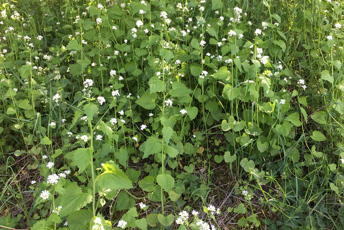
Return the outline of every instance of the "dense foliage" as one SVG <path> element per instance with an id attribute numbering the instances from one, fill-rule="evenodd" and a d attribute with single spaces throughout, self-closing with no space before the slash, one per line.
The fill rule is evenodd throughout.
<path id="1" fill-rule="evenodd" d="M 343 6 L 340 1 L 322 0 L 206 0 L 176 1 L 44 0 L 1 0 L 0 84 L 0 139 L 1 209 L 0 225 L 11 228 L 31 226 L 32 230 L 49 229 L 229 229 L 248 228 L 289 229 L 344 229 L 343 203 L 344 175 L 343 117 L 344 113 L 343 44 Z"/>

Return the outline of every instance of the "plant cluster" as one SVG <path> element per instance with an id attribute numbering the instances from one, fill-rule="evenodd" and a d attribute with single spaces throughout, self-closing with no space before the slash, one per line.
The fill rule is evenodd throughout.
<path id="1" fill-rule="evenodd" d="M 0 125 L 0 160 L 4 163 L 0 167 L 2 188 L 0 227 L 31 226 L 32 230 L 49 229 L 88 229 L 97 230 L 120 229 L 178 229 L 207 230 L 235 228 L 306 229 L 332 228 L 341 230 L 344 226 L 343 206 L 344 172 L 343 117 L 344 113 L 343 44 L 343 7 L 340 2 L 328 0 L 296 1 L 204 0 L 178 1 L 154 0 L 146 1 L 76 0 L 72 1 L 40 0 L 1 0 L 0 56 Z M 15 206 L 20 214 L 12 218 L 9 212 Z"/>

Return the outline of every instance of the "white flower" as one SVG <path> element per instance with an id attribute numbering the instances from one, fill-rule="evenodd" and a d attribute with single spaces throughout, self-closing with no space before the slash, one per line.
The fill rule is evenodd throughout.
<path id="1" fill-rule="evenodd" d="M 139 14 L 146 14 L 146 12 L 144 10 L 140 9 L 139 12 Z"/>
<path id="2" fill-rule="evenodd" d="M 38 41 L 39 40 L 43 39 L 43 36 L 39 35 L 37 37 Z"/>
<path id="3" fill-rule="evenodd" d="M 117 124 L 117 119 L 116 118 L 112 118 L 111 117 L 110 122 L 112 125 Z"/>
<path id="4" fill-rule="evenodd" d="M 150 30 L 146 29 L 144 31 L 146 34 L 150 32 L 148 31 Z"/>
<path id="5" fill-rule="evenodd" d="M 143 124 L 140 126 L 141 131 L 142 130 L 146 129 L 147 125 Z"/>
<path id="6" fill-rule="evenodd" d="M 229 36 L 235 36 L 236 34 L 236 32 L 232 30 L 231 29 L 228 33 Z"/>
<path id="7" fill-rule="evenodd" d="M 94 221 L 95 224 L 97 224 L 101 225 L 102 223 L 101 222 L 101 218 L 100 217 L 96 217 Z"/>
<path id="8" fill-rule="evenodd" d="M 244 190 L 243 192 L 242 190 L 242 194 L 245 196 L 249 195 L 248 194 L 248 191 Z"/>
<path id="9" fill-rule="evenodd" d="M 61 178 L 66 178 L 66 174 L 64 173 L 60 173 L 57 175 Z"/>
<path id="10" fill-rule="evenodd" d="M 342 164 L 344 164 L 344 159 L 342 159 L 344 158 L 340 159 Z"/>
<path id="11" fill-rule="evenodd" d="M 333 39 L 332 35 L 331 35 L 327 36 L 328 41 L 329 40 L 332 40 Z"/>
<path id="12" fill-rule="evenodd" d="M 118 223 L 118 227 L 122 228 L 123 229 L 126 227 L 127 223 L 126 221 L 122 220 L 121 219 Z"/>
<path id="13" fill-rule="evenodd" d="M 120 94 L 118 90 L 114 90 L 116 91 L 112 91 L 112 95 L 113 97 L 118 96 L 120 96 Z"/>
<path id="14" fill-rule="evenodd" d="M 200 43 L 201 46 L 203 47 L 206 43 L 203 39 Z"/>
<path id="15" fill-rule="evenodd" d="M 259 29 L 256 29 L 254 33 L 257 37 L 259 35 L 263 32 Z"/>
<path id="16" fill-rule="evenodd" d="M 102 24 L 102 19 L 101 18 L 97 18 L 96 21 L 96 23 L 99 24 L 97 25 Z"/>
<path id="17" fill-rule="evenodd" d="M 136 20 L 136 25 L 138 28 L 142 26 L 143 24 L 144 23 L 140 20 L 138 20 L 137 22 Z"/>
<path id="18" fill-rule="evenodd" d="M 31 183 L 32 185 L 37 183 L 36 182 L 34 179 L 32 182 L 31 180 Z"/>
<path id="19" fill-rule="evenodd" d="M 263 56 L 260 60 L 262 64 L 265 64 L 263 65 L 267 64 L 268 60 L 269 57 L 267 56 Z"/>
<path id="20" fill-rule="evenodd" d="M 180 60 L 176 60 L 175 63 L 176 64 L 178 65 L 182 63 L 181 62 Z"/>
<path id="21" fill-rule="evenodd" d="M 198 212 L 194 210 L 192 211 L 192 215 L 197 216 L 198 216 L 199 212 Z"/>
<path id="22" fill-rule="evenodd" d="M 165 101 L 166 105 L 171 107 L 173 103 L 171 99 L 169 99 Z"/>
<path id="23" fill-rule="evenodd" d="M 176 220 L 176 224 L 183 224 L 184 222 L 182 218 L 180 217 Z"/>
<path id="24" fill-rule="evenodd" d="M 86 79 L 83 84 L 84 84 L 84 87 L 87 88 L 92 86 L 94 82 L 93 81 L 92 79 Z"/>
<path id="25" fill-rule="evenodd" d="M 220 47 L 222 46 L 222 42 L 218 42 L 217 44 L 219 48 Z"/>
<path id="26" fill-rule="evenodd" d="M 49 191 L 45 190 L 41 192 L 43 193 L 40 194 L 40 197 L 44 200 L 48 199 L 50 194 Z"/>
<path id="27" fill-rule="evenodd" d="M 54 162 L 48 162 L 48 164 L 46 166 L 50 169 L 54 166 Z"/>
<path id="28" fill-rule="evenodd" d="M 179 213 L 179 215 L 181 219 L 187 221 L 187 220 L 189 216 L 188 212 L 184 211 L 183 211 Z"/>
<path id="29" fill-rule="evenodd" d="M 83 135 L 79 138 L 85 142 L 89 141 L 88 140 L 88 136 L 87 135 Z"/>
<path id="30" fill-rule="evenodd" d="M 139 205 L 141 209 L 144 209 L 146 206 L 146 204 L 145 204 L 141 202 L 140 201 Z"/>
<path id="31" fill-rule="evenodd" d="M 149 117 L 152 117 L 154 114 L 153 113 L 149 113 Z"/>
<path id="32" fill-rule="evenodd" d="M 243 38 L 243 34 L 239 34 L 238 37 L 239 39 Z"/>
<path id="33" fill-rule="evenodd" d="M 51 122 L 49 125 L 50 127 L 55 128 L 56 127 L 56 123 L 55 122 Z"/>
<path id="34" fill-rule="evenodd" d="M 96 140 L 100 140 L 101 141 L 103 137 L 102 135 L 97 135 L 96 138 Z"/>
<path id="35" fill-rule="evenodd" d="M 45 155 L 44 154 L 42 158 L 44 159 L 46 159 L 49 158 Z"/>
<path id="36" fill-rule="evenodd" d="M 61 122 L 64 123 L 66 122 L 66 119 L 61 119 Z"/>
<path id="37" fill-rule="evenodd" d="M 99 3 L 97 6 L 100 10 L 103 10 L 104 6 L 103 5 Z"/>
<path id="38" fill-rule="evenodd" d="M 335 26 L 335 28 L 340 29 L 342 25 L 340 23 L 336 23 Z"/>
<path id="39" fill-rule="evenodd" d="M 284 105 L 286 101 L 285 99 L 281 99 L 280 101 L 281 102 L 279 103 Z"/>
<path id="40" fill-rule="evenodd" d="M 119 114 L 123 116 L 124 115 L 124 111 L 122 110 L 118 112 Z"/>
<path id="41" fill-rule="evenodd" d="M 127 122 L 123 119 L 120 119 L 120 121 L 124 124 Z"/>
<path id="42" fill-rule="evenodd" d="M 97 96 L 97 99 L 100 105 L 101 105 L 105 102 L 105 98 L 103 96 L 99 96 L 98 98 Z"/>
<path id="43" fill-rule="evenodd" d="M 163 18 L 167 19 L 167 13 L 164 11 L 163 10 L 160 14 L 160 17 Z"/>
<path id="44" fill-rule="evenodd" d="M 53 213 L 57 213 L 55 214 L 59 215 L 59 213 L 62 208 L 62 206 L 59 206 L 55 208 L 56 209 L 51 212 Z"/>
<path id="45" fill-rule="evenodd" d="M 213 212 L 217 211 L 216 210 L 214 206 L 213 205 L 209 205 L 208 207 L 208 211 Z"/>
<path id="46" fill-rule="evenodd" d="M 126 4 L 125 6 L 125 3 L 122 3 L 120 6 L 123 8 L 125 8 Z"/>
<path id="47" fill-rule="evenodd" d="M 51 185 L 57 184 L 57 183 L 60 178 L 57 174 L 52 174 L 48 176 L 47 181 L 48 184 L 53 184 Z"/>

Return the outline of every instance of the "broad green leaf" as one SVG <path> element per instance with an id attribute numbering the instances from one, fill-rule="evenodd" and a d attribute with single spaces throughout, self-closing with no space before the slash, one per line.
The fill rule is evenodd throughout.
<path id="1" fill-rule="evenodd" d="M 140 57 L 146 55 L 147 54 L 147 50 L 146 49 L 136 48 L 135 49 L 135 54 Z"/>
<path id="2" fill-rule="evenodd" d="M 41 220 L 34 224 L 32 228 L 30 229 L 33 230 L 46 230 L 50 228 L 48 228 L 50 224 L 45 220 L 43 220 L 45 219 Z"/>
<path id="3" fill-rule="evenodd" d="M 320 132 L 318 131 L 313 131 L 313 133 L 311 137 L 314 141 L 324 141 L 326 140 L 326 136 Z"/>
<path id="4" fill-rule="evenodd" d="M 176 192 L 172 190 L 172 191 L 169 192 L 169 197 L 172 201 L 176 202 L 179 198 L 181 195 L 182 194 L 176 193 Z"/>
<path id="5" fill-rule="evenodd" d="M 322 158 L 323 157 L 323 153 L 322 152 L 318 152 L 317 153 L 316 148 L 314 144 L 311 149 L 311 151 L 312 155 L 313 155 L 317 158 Z"/>
<path id="6" fill-rule="evenodd" d="M 292 124 L 298 127 L 302 125 L 302 124 L 299 119 L 299 113 L 296 112 L 291 114 L 286 118 L 286 120 L 291 122 Z"/>
<path id="7" fill-rule="evenodd" d="M 222 66 L 214 75 L 213 77 L 216 79 L 222 80 L 223 81 L 228 81 L 229 79 L 230 74 L 226 66 Z"/>
<path id="8" fill-rule="evenodd" d="M 171 96 L 176 97 L 183 97 L 188 95 L 193 92 L 188 88 L 181 82 L 174 82 L 172 86 L 172 90 L 170 92 Z"/>
<path id="9" fill-rule="evenodd" d="M 78 148 L 78 149 L 68 153 L 65 156 L 65 158 L 73 160 L 72 161 L 71 166 L 77 166 L 79 169 L 79 173 L 83 172 L 90 164 L 91 158 L 91 152 L 92 152 L 91 148 Z"/>
<path id="10" fill-rule="evenodd" d="M 139 187 L 143 190 L 149 192 L 153 191 L 155 187 L 154 178 L 155 177 L 150 176 L 146 176 L 146 177 L 142 179 L 142 180 L 138 182 Z"/>
<path id="11" fill-rule="evenodd" d="M 260 139 L 258 139 L 257 142 L 257 146 L 258 150 L 262 153 L 266 151 L 268 149 L 269 145 L 269 143 L 267 142 L 262 143 Z"/>
<path id="12" fill-rule="evenodd" d="M 238 46 L 234 44 L 230 44 L 230 48 L 232 55 L 236 55 L 239 51 L 239 47 Z"/>
<path id="13" fill-rule="evenodd" d="M 82 73 L 83 69 L 82 65 L 80 64 L 70 64 L 69 67 L 70 68 L 70 72 L 73 76 L 80 75 Z"/>
<path id="14" fill-rule="evenodd" d="M 238 226 L 243 227 L 248 227 L 248 224 L 246 219 L 244 218 L 246 217 L 243 217 L 239 219 L 237 223 L 238 223 Z"/>
<path id="15" fill-rule="evenodd" d="M 320 112 L 317 112 L 310 117 L 315 121 L 320 124 L 326 124 L 327 122 L 325 118 L 326 116 L 326 112 L 322 111 L 318 111 Z"/>
<path id="16" fill-rule="evenodd" d="M 141 218 L 143 219 L 139 219 L 135 220 L 135 223 L 138 228 L 143 230 L 147 230 L 147 222 L 146 218 Z"/>
<path id="17" fill-rule="evenodd" d="M 212 0 L 212 10 L 222 9 L 224 6 L 223 2 L 220 0 Z"/>
<path id="18" fill-rule="evenodd" d="M 198 50 L 200 49 L 200 45 L 198 41 L 199 40 L 195 38 L 194 37 L 191 41 L 190 45 L 194 48 Z"/>
<path id="19" fill-rule="evenodd" d="M 338 71 L 341 69 L 342 64 L 339 60 L 336 60 L 331 62 L 333 65 L 334 66 L 335 66 Z"/>
<path id="20" fill-rule="evenodd" d="M 80 187 L 75 183 L 74 183 L 65 188 L 65 189 L 61 198 L 61 204 L 62 208 L 59 215 L 62 216 L 60 217 L 66 216 L 82 208 L 92 201 L 92 195 L 87 193 L 83 193 Z"/>
<path id="21" fill-rule="evenodd" d="M 237 157 L 235 154 L 231 155 L 232 154 L 228 151 L 226 151 L 224 155 L 224 159 L 226 163 L 231 163 L 235 161 Z"/>
<path id="22" fill-rule="evenodd" d="M 126 168 L 127 166 L 127 161 L 129 157 L 129 155 L 126 149 L 124 148 L 126 147 L 121 147 L 120 150 L 115 153 L 116 160 L 117 159 L 118 159 L 120 164 Z"/>
<path id="23" fill-rule="evenodd" d="M 96 16 L 100 16 L 101 15 L 101 11 L 97 8 L 94 6 L 90 6 L 89 10 L 90 14 L 91 17 Z"/>
<path id="24" fill-rule="evenodd" d="M 192 164 L 188 165 L 190 166 L 184 166 L 185 171 L 191 174 L 192 172 L 193 174 L 194 169 L 194 165 Z"/>
<path id="25" fill-rule="evenodd" d="M 247 212 L 247 210 L 243 204 L 241 202 L 237 208 L 234 208 L 234 212 L 237 213 L 243 214 Z"/>
<path id="26" fill-rule="evenodd" d="M 305 121 L 306 121 L 306 124 L 308 122 L 308 118 L 306 117 L 308 117 L 306 112 L 304 108 L 300 107 L 301 112 Z"/>
<path id="27" fill-rule="evenodd" d="M 321 72 L 321 79 L 323 80 L 330 81 L 328 82 L 333 83 L 334 79 L 333 80 L 333 76 L 331 76 L 328 70 L 325 70 Z"/>
<path id="28" fill-rule="evenodd" d="M 171 146 L 165 144 L 163 145 L 164 149 L 164 152 L 168 154 L 171 158 L 175 158 L 178 154 L 179 153 L 177 149 L 176 149 Z"/>
<path id="29" fill-rule="evenodd" d="M 206 32 L 212 36 L 214 36 L 218 41 L 218 35 L 216 30 L 212 27 L 208 27 L 206 31 Z"/>
<path id="30" fill-rule="evenodd" d="M 158 214 L 152 213 L 148 215 L 147 218 L 147 222 L 149 226 L 154 227 L 156 226 L 158 222 L 158 217 L 157 219 Z"/>
<path id="31" fill-rule="evenodd" d="M 158 214 L 158 220 L 163 226 L 167 227 L 171 225 L 173 223 L 174 219 L 174 215 L 171 214 L 167 216 L 163 216 L 162 214 Z"/>
<path id="32" fill-rule="evenodd" d="M 96 182 L 99 188 L 106 190 L 107 189 L 113 190 L 120 189 L 129 189 L 133 187 L 132 182 L 117 165 L 113 162 L 108 162 L 104 164 L 104 166 L 105 172 L 98 176 L 96 180 Z"/>
<path id="33" fill-rule="evenodd" d="M 155 108 L 156 106 L 155 101 L 157 97 L 157 94 L 153 93 L 152 95 L 148 90 L 137 100 L 136 99 L 136 103 L 142 107 L 148 110 L 151 110 Z"/>
<path id="34" fill-rule="evenodd" d="M 159 174 L 157 177 L 157 182 L 161 188 L 167 192 L 170 192 L 174 186 L 175 181 L 173 177 L 170 175 L 165 173 L 163 174 Z"/>
<path id="35" fill-rule="evenodd" d="M 23 109 L 26 110 L 31 110 L 32 108 L 33 107 L 29 104 L 29 100 L 27 99 L 23 99 L 25 100 L 20 100 L 18 104 L 18 107 Z"/>
<path id="36" fill-rule="evenodd" d="M 77 60 L 77 63 L 81 65 L 83 70 L 90 64 L 91 64 L 91 61 L 88 59 L 84 59 L 82 60 Z"/>
<path id="37" fill-rule="evenodd" d="M 69 215 L 68 215 L 67 219 L 68 227 L 71 229 L 89 229 L 89 225 L 90 221 L 93 217 L 92 211 L 90 210 L 80 210 L 75 212 L 74 212 Z"/>
<path id="38" fill-rule="evenodd" d="M 220 163 L 223 161 L 224 157 L 219 155 L 215 155 L 214 157 L 214 161 L 219 164 Z"/>
<path id="39" fill-rule="evenodd" d="M 51 145 L 52 143 L 52 141 L 46 136 L 41 140 L 41 144 L 47 145 Z"/>
<path id="40" fill-rule="evenodd" d="M 282 48 L 282 51 L 285 52 L 286 48 L 286 44 L 281 40 L 276 40 L 272 42 Z"/>
<path id="41" fill-rule="evenodd" d="M 92 121 L 95 114 L 96 115 L 98 111 L 98 106 L 92 103 L 88 103 L 90 104 L 86 104 L 84 107 L 84 111 L 87 116 L 88 121 Z"/>
<path id="42" fill-rule="evenodd" d="M 235 123 L 233 129 L 233 131 L 237 132 L 240 131 L 245 128 L 246 124 L 247 123 L 243 120 L 239 122 L 237 122 Z"/>
<path id="43" fill-rule="evenodd" d="M 295 163 L 299 161 L 300 159 L 300 153 L 297 148 L 288 148 L 286 151 L 289 156 L 290 159 Z"/>
<path id="44" fill-rule="evenodd" d="M 129 168 L 128 168 L 125 173 L 128 177 L 133 183 L 136 183 L 141 174 L 141 171 L 136 171 L 135 169 Z"/>
<path id="45" fill-rule="evenodd" d="M 198 108 L 196 107 L 188 107 L 186 108 L 185 108 L 187 112 L 187 115 L 191 118 L 189 119 L 194 120 L 196 117 L 198 113 Z"/>
<path id="46" fill-rule="evenodd" d="M 202 66 L 197 64 L 192 64 L 190 67 L 191 74 L 194 76 L 199 77 L 201 74 L 202 70 Z"/>
<path id="47" fill-rule="evenodd" d="M 170 127 L 164 126 L 162 130 L 163 138 L 166 141 L 164 142 L 168 144 L 173 135 L 173 131 L 174 132 L 172 128 Z"/>
<path id="48" fill-rule="evenodd" d="M 148 156 L 156 154 L 161 152 L 162 148 L 162 144 L 161 140 L 154 136 L 151 136 L 144 142 L 145 146 L 144 150 L 144 154 L 143 158 L 147 158 Z"/>
<path id="49" fill-rule="evenodd" d="M 80 51 L 82 50 L 82 46 L 79 44 L 78 44 L 77 40 L 70 40 L 66 48 L 68 50 L 73 50 Z"/>
<path id="50" fill-rule="evenodd" d="M 89 30 L 95 23 L 96 22 L 89 19 L 86 19 L 83 23 L 83 27 L 85 30 Z"/>
<path id="51" fill-rule="evenodd" d="M 165 49 L 161 49 L 160 52 L 160 56 L 161 56 L 167 61 L 165 62 L 169 62 L 174 56 L 172 51 Z"/>
<path id="52" fill-rule="evenodd" d="M 165 92 L 166 90 L 166 86 L 164 82 L 157 77 L 153 77 L 151 78 L 150 78 L 149 82 L 150 92 L 151 94 L 157 92 Z"/>
<path id="53" fill-rule="evenodd" d="M 333 190 L 337 195 L 340 195 L 339 190 L 339 188 L 338 187 L 333 184 L 335 183 L 330 183 L 330 187 L 332 191 Z"/>
<path id="54" fill-rule="evenodd" d="M 135 221 L 138 216 L 138 214 L 136 208 L 137 207 L 133 207 L 127 211 L 122 217 L 121 219 L 127 222 L 127 226 L 125 227 L 132 228 L 130 229 L 135 228 L 137 227 Z"/>
<path id="55" fill-rule="evenodd" d="M 120 211 L 127 210 L 135 206 L 135 200 L 133 198 L 129 197 L 125 191 L 121 191 L 118 195 L 116 199 L 116 211 Z"/>

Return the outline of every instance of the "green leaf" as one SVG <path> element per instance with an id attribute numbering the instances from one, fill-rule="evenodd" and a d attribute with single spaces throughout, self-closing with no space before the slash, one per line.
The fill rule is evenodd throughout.
<path id="1" fill-rule="evenodd" d="M 99 188 L 106 190 L 107 189 L 113 190 L 122 189 L 129 189 L 133 187 L 132 182 L 117 165 L 113 162 L 106 162 L 104 165 L 105 172 L 98 176 L 96 180 L 96 182 Z"/>
<path id="2" fill-rule="evenodd" d="M 243 214 L 247 212 L 247 210 L 243 204 L 241 202 L 238 207 L 234 209 L 234 212 L 237 213 Z"/>
<path id="3" fill-rule="evenodd" d="M 170 92 L 171 96 L 174 97 L 183 97 L 188 95 L 193 92 L 188 88 L 181 82 L 174 82 L 172 86 L 172 90 Z"/>
<path id="4" fill-rule="evenodd" d="M 202 70 L 202 66 L 197 64 L 192 64 L 190 67 L 191 74 L 194 76 L 199 77 L 201 74 Z"/>
<path id="5" fill-rule="evenodd" d="M 79 64 L 70 64 L 70 66 L 69 64 L 70 72 L 73 76 L 80 75 L 82 73 L 83 69 L 81 65 Z"/>
<path id="6" fill-rule="evenodd" d="M 128 168 L 125 173 L 128 177 L 133 183 L 136 183 L 138 179 L 141 174 L 141 171 L 136 171 L 135 169 L 129 168 Z"/>
<path id="7" fill-rule="evenodd" d="M 288 153 L 289 157 L 293 162 L 294 163 L 298 162 L 300 159 L 300 153 L 297 148 L 289 148 L 285 151 Z"/>
<path id="8" fill-rule="evenodd" d="M 237 88 L 233 88 L 231 85 L 227 84 L 226 84 L 223 90 L 223 95 L 227 97 L 229 99 L 227 100 L 232 100 L 238 97 L 241 93 L 240 88 L 236 87 Z"/>
<path id="9" fill-rule="evenodd" d="M 161 152 L 162 148 L 162 144 L 161 140 L 154 136 L 150 136 L 143 144 L 145 144 L 144 153 L 143 159 L 144 158 L 146 158 L 151 155 L 156 154 Z"/>
<path id="10" fill-rule="evenodd" d="M 326 112 L 322 111 L 318 111 L 320 112 L 317 112 L 310 117 L 315 121 L 320 124 L 326 124 L 327 122 L 325 118 L 326 116 Z"/>
<path id="11" fill-rule="evenodd" d="M 155 108 L 156 106 L 155 101 L 157 97 L 157 94 L 152 94 L 147 90 L 137 101 L 136 99 L 136 103 L 142 107 L 148 110 L 151 110 Z"/>
<path id="12" fill-rule="evenodd" d="M 301 126 L 302 124 L 299 119 L 299 113 L 296 112 L 291 114 L 286 118 L 286 120 L 291 122 L 291 123 L 297 127 Z"/>
<path id="13" fill-rule="evenodd" d="M 219 155 L 215 155 L 214 157 L 214 161 L 217 163 L 221 163 L 223 161 L 224 157 Z"/>
<path id="14" fill-rule="evenodd" d="M 140 57 L 146 55 L 147 54 L 147 50 L 146 49 L 136 48 L 135 49 L 135 54 Z"/>
<path id="15" fill-rule="evenodd" d="M 225 81 L 229 80 L 230 73 L 229 72 L 226 66 L 221 67 L 216 73 L 215 73 L 213 77 L 216 79 L 223 80 L 221 81 Z"/>
<path id="16" fill-rule="evenodd" d="M 181 198 L 181 194 L 177 193 L 176 192 L 172 190 L 172 191 L 169 192 L 169 197 L 172 201 L 176 202 L 179 198 L 180 196 Z"/>
<path id="17" fill-rule="evenodd" d="M 321 152 L 317 152 L 315 146 L 313 145 L 311 149 L 311 151 L 312 155 L 313 155 L 317 158 L 322 158 L 324 154 Z"/>
<path id="18" fill-rule="evenodd" d="M 170 192 L 174 186 L 175 181 L 173 177 L 171 175 L 167 174 L 163 173 L 165 174 L 159 174 L 157 177 L 157 182 L 161 188 L 167 192 Z"/>
<path id="19" fill-rule="evenodd" d="M 214 36 L 218 41 L 218 35 L 216 30 L 212 27 L 208 27 L 206 31 L 206 32 L 212 36 Z"/>
<path id="20" fill-rule="evenodd" d="M 199 44 L 198 39 L 195 38 L 194 37 L 191 41 L 190 45 L 195 49 L 200 50 L 201 49 Z"/>
<path id="21" fill-rule="evenodd" d="M 27 99 L 23 99 L 25 100 L 20 100 L 18 104 L 18 107 L 23 109 L 26 110 L 32 110 L 32 106 L 29 104 L 29 100 Z"/>
<path id="22" fill-rule="evenodd" d="M 168 145 L 164 144 L 164 152 L 166 152 L 171 158 L 175 158 L 178 154 L 179 153 L 178 150 Z"/>
<path id="23" fill-rule="evenodd" d="M 330 74 L 328 70 L 325 70 L 321 72 L 321 79 L 323 80 L 330 81 L 328 82 L 333 83 L 334 79 L 333 78 Z"/>
<path id="24" fill-rule="evenodd" d="M 45 230 L 49 229 L 49 227 L 48 229 L 49 225 L 47 221 L 43 219 L 44 220 L 41 220 L 34 224 L 32 228 L 30 229 L 35 230 Z"/>
<path id="25" fill-rule="evenodd" d="M 79 173 L 83 172 L 90 164 L 91 158 L 91 153 L 93 151 L 89 148 L 78 148 L 78 149 L 68 153 L 65 156 L 65 158 L 73 160 L 72 161 L 71 166 L 77 166 L 79 169 Z"/>
<path id="26" fill-rule="evenodd" d="M 129 209 L 135 206 L 135 200 L 133 198 L 129 197 L 125 191 L 121 191 L 118 195 L 116 199 L 116 211 L 121 211 Z"/>
<path id="27" fill-rule="evenodd" d="M 212 10 L 215 10 L 223 8 L 224 6 L 223 2 L 220 0 L 212 0 Z"/>
<path id="28" fill-rule="evenodd" d="M 330 187 L 332 191 L 333 190 L 337 195 L 340 195 L 339 190 L 339 188 L 338 187 L 333 184 L 335 183 L 330 183 Z"/>
<path id="29" fill-rule="evenodd" d="M 313 133 L 311 137 L 314 141 L 325 141 L 326 139 L 325 135 L 318 131 L 313 131 Z"/>
<path id="30" fill-rule="evenodd" d="M 281 40 L 276 40 L 272 42 L 282 48 L 282 51 L 285 52 L 286 48 L 286 44 Z"/>
<path id="31" fill-rule="evenodd" d="M 47 145 L 51 145 L 52 143 L 52 141 L 46 136 L 41 140 L 41 144 Z"/>
<path id="32" fill-rule="evenodd" d="M 135 222 L 136 226 L 140 229 L 145 230 L 147 230 L 147 222 L 146 218 L 141 218 L 143 219 L 137 219 Z"/>
<path id="33" fill-rule="evenodd" d="M 238 222 L 237 222 L 240 227 L 247 227 L 248 225 L 247 221 L 246 221 L 245 217 L 243 217 L 239 219 Z"/>
<path id="34" fill-rule="evenodd" d="M 174 132 L 172 128 L 170 127 L 164 126 L 162 130 L 163 138 L 166 141 L 164 142 L 168 144 L 173 135 L 173 131 Z"/>
<path id="35" fill-rule="evenodd" d="M 137 227 L 135 223 L 136 218 L 138 217 L 138 213 L 137 212 L 136 207 L 133 207 L 130 209 L 123 215 L 121 219 L 127 222 L 127 226 L 125 226 L 129 228 L 133 228 Z"/>
<path id="36" fill-rule="evenodd" d="M 92 103 L 90 103 L 84 106 L 84 111 L 87 116 L 88 121 L 92 121 L 95 114 L 96 115 L 98 111 L 98 106 Z"/>
<path id="37" fill-rule="evenodd" d="M 340 71 L 342 64 L 339 60 L 336 60 L 331 62 L 333 65 L 334 66 L 335 66 L 338 71 Z"/>
<path id="38" fill-rule="evenodd" d="M 116 159 L 118 159 L 120 164 L 126 168 L 127 166 L 127 161 L 129 157 L 129 155 L 126 149 L 124 148 L 126 147 L 121 147 L 118 153 L 117 151 L 115 154 Z"/>
<path id="39" fill-rule="evenodd" d="M 83 70 L 90 64 L 91 64 L 91 61 L 88 59 L 84 59 L 82 60 L 77 60 L 77 63 L 81 65 Z"/>
<path id="40" fill-rule="evenodd" d="M 193 174 L 194 169 L 194 165 L 192 164 L 188 165 L 190 166 L 184 166 L 185 171 L 191 174 L 192 172 Z"/>
<path id="41" fill-rule="evenodd" d="M 150 92 L 151 94 L 157 92 L 165 92 L 166 90 L 166 86 L 164 82 L 157 77 L 153 77 L 149 79 Z"/>
<path id="42" fill-rule="evenodd" d="M 95 22 L 89 19 L 87 19 L 83 22 L 83 26 L 85 30 L 89 30 L 95 23 Z"/>
<path id="43" fill-rule="evenodd" d="M 77 40 L 70 40 L 66 48 L 68 50 L 73 50 L 80 51 L 82 50 L 82 46 L 79 44 L 78 44 Z"/>
<path id="44" fill-rule="evenodd" d="M 224 155 L 224 159 L 226 163 L 231 163 L 235 161 L 237 157 L 234 153 L 234 155 L 230 155 L 232 154 L 228 151 L 226 151 Z"/>
<path id="45" fill-rule="evenodd" d="M 61 204 L 62 208 L 59 215 L 62 216 L 60 217 L 66 216 L 82 208 L 92 201 L 92 195 L 87 193 L 83 193 L 80 187 L 75 183 L 74 183 L 65 188 L 65 189 L 61 198 Z"/>
<path id="46" fill-rule="evenodd" d="M 146 177 L 142 179 L 142 180 L 138 182 L 139 187 L 143 190 L 149 192 L 153 191 L 155 187 L 154 178 L 155 177 L 150 176 L 146 176 Z"/>
<path id="47" fill-rule="evenodd" d="M 172 51 L 165 49 L 161 49 L 160 52 L 160 56 L 161 56 L 167 61 L 165 62 L 169 62 L 174 56 Z"/>
<path id="48" fill-rule="evenodd" d="M 69 215 L 68 214 L 67 221 L 69 229 L 89 229 L 89 223 L 93 216 L 92 211 L 90 210 L 81 210 L 74 212 Z"/>
<path id="49" fill-rule="evenodd" d="M 158 217 L 157 219 L 158 214 L 152 213 L 148 215 L 147 218 L 147 222 L 149 226 L 154 227 L 156 226 L 158 222 Z"/>
<path id="50" fill-rule="evenodd" d="M 173 222 L 174 220 L 174 216 L 171 214 L 167 216 L 163 216 L 162 214 L 158 214 L 158 220 L 162 225 L 166 227 L 170 226 Z"/>
<path id="51" fill-rule="evenodd" d="M 196 107 L 188 107 L 186 108 L 185 108 L 187 112 L 187 115 L 191 118 L 189 119 L 194 120 L 196 117 L 198 113 L 198 108 Z"/>
<path id="52" fill-rule="evenodd" d="M 269 143 L 267 142 L 262 143 L 260 139 L 259 138 L 257 142 L 257 146 L 258 150 L 262 153 L 265 152 L 268 148 L 269 147 Z"/>

